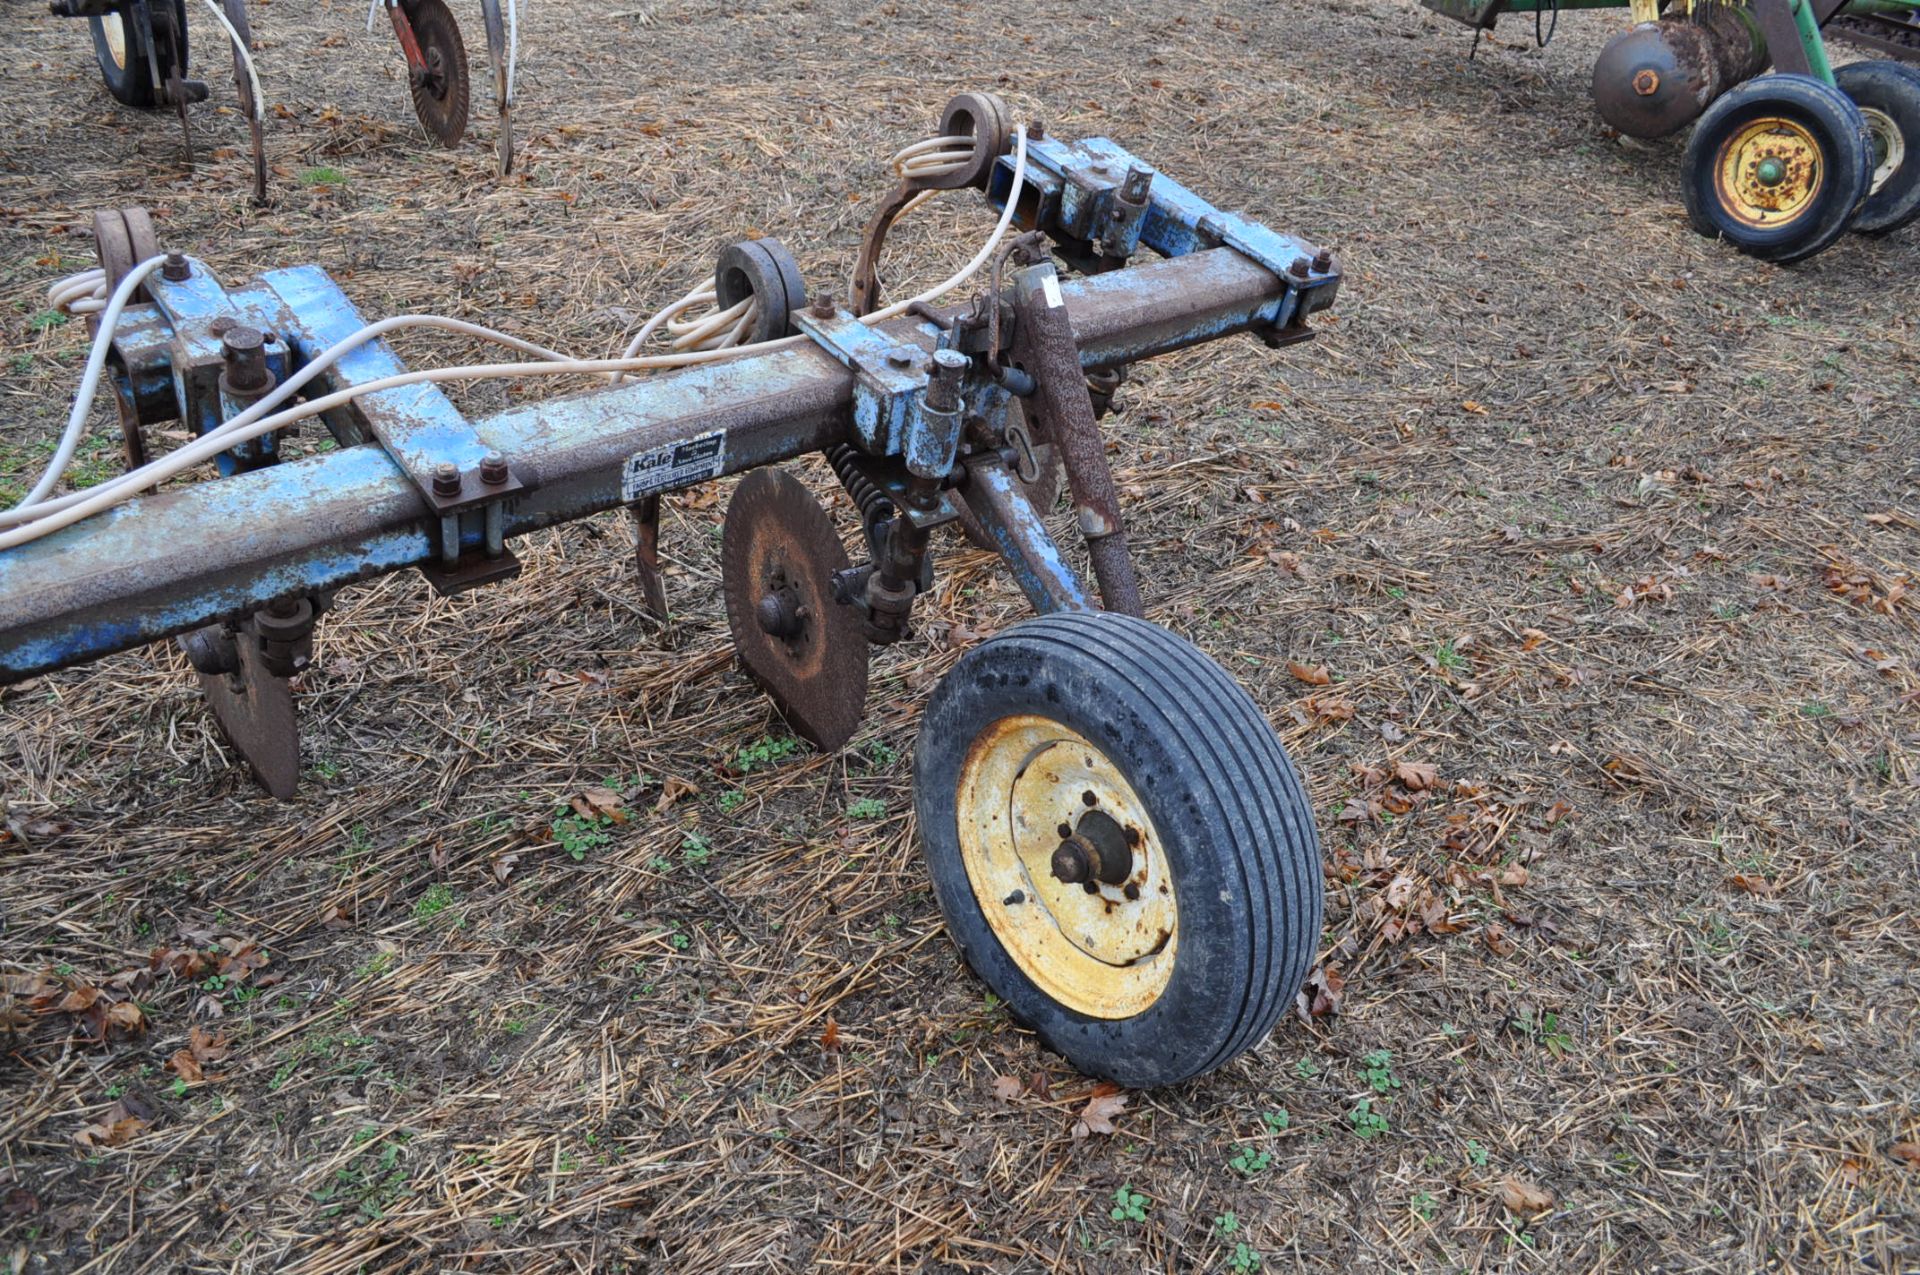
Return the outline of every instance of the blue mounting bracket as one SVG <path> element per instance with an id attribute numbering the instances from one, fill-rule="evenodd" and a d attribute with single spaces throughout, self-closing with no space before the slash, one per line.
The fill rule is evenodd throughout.
<path id="1" fill-rule="evenodd" d="M 906 343 L 840 309 L 826 318 L 801 309 L 792 315 L 795 326 L 855 375 L 853 422 L 859 448 L 871 455 L 905 455 L 918 432 L 924 392 L 929 382 L 927 350 L 916 344 Z"/>
<path id="2" fill-rule="evenodd" d="M 1109 138 L 1092 138 L 1069 143 L 1045 138 L 1030 143 L 1016 220 L 1025 228 L 1043 230 L 1057 240 L 1081 248 L 1078 257 L 1114 266 L 1142 245 L 1165 257 L 1178 257 L 1222 246 L 1237 251 L 1283 279 L 1288 286 L 1264 318 L 1267 327 L 1298 330 L 1307 316 L 1331 305 L 1341 279 L 1338 259 L 1309 241 L 1273 230 L 1238 214 L 1222 211 L 1178 182 L 1156 172 Z M 1004 209 L 1012 184 L 1014 157 L 1003 154 L 990 175 L 986 198 L 994 207 Z"/>

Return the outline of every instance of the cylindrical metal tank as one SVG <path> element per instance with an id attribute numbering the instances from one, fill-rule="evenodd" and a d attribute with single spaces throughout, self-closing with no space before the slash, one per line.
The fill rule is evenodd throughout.
<path id="1" fill-rule="evenodd" d="M 1694 121 L 1718 96 L 1764 69 L 1768 61 L 1765 38 L 1743 5 L 1696 2 L 1692 16 L 1667 15 L 1654 22 L 1642 23 L 1614 37 L 1604 48 L 1594 67 L 1593 94 L 1598 113 L 1609 125 L 1633 137 L 1648 138 L 1666 137 Z"/>

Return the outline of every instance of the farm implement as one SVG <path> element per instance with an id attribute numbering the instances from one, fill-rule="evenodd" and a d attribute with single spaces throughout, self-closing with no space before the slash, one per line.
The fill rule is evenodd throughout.
<path id="1" fill-rule="evenodd" d="M 60 453 L 23 505 L 0 514 L 0 685 L 170 637 L 178 641 L 226 738 L 270 793 L 291 797 L 299 774 L 296 679 L 339 589 L 412 567 L 447 594 L 513 578 L 516 537 L 607 510 L 629 510 L 642 607 L 664 614 L 659 508 L 668 494 L 739 473 L 722 525 L 722 596 L 738 659 L 797 733 L 826 751 L 846 743 L 865 715 L 870 647 L 909 638 L 917 599 L 932 589 L 943 527 L 997 553 L 1037 614 L 970 649 L 933 691 L 915 748 L 918 830 L 945 918 L 970 964 L 1022 1019 L 1083 1070 L 1131 1085 L 1164 1084 L 1216 1068 L 1261 1040 L 1303 985 L 1321 926 L 1322 872 L 1310 807 L 1295 771 L 1252 698 L 1184 639 L 1148 621 L 1101 427 L 1133 362 L 1240 333 L 1279 348 L 1306 339 L 1342 280 L 1332 252 L 1215 207 L 1106 138 L 1067 142 L 1019 126 L 991 94 L 963 94 L 948 104 L 936 134 L 894 157 L 901 183 L 873 214 L 845 301 L 811 289 L 779 240 L 743 240 L 719 252 L 711 282 L 650 318 L 620 359 L 580 360 L 457 320 L 405 315 L 370 325 L 318 267 L 276 270 L 229 289 L 198 259 L 161 249 L 139 210 L 102 213 L 95 226 L 108 289 L 88 373 L 113 391 L 132 472 L 98 487 L 54 495 L 92 392 L 84 385 Z M 886 303 L 877 263 L 889 228 L 935 192 L 973 188 L 999 211 L 995 231 L 965 269 L 933 289 Z M 437 386 L 443 380 L 544 372 L 612 378 L 587 391 L 469 420 Z M 506 342 L 536 361 L 408 371 L 386 334 L 424 324 Z M 859 527 L 849 556 L 835 518 L 783 464 L 818 452 L 827 462 Z M 1094 583 L 1083 583 L 1046 521 L 1063 484 Z M 294 458 L 285 431 L 317 414 L 338 448 Z M 150 460 L 144 428 L 174 419 L 198 437 Z M 218 479 L 154 489 L 211 462 Z"/>
<path id="2" fill-rule="evenodd" d="M 207 83 L 189 77 L 188 0 L 50 0 L 52 15 L 88 19 L 101 78 L 114 99 L 143 111 L 171 107 L 178 113 L 189 166 L 194 154 L 187 106 L 209 98 Z M 410 95 L 422 126 L 446 147 L 456 146 L 464 135 L 469 115 L 469 70 L 463 39 L 445 0 L 376 0 L 376 7 L 385 7 L 408 66 Z M 245 0 L 204 0 L 232 48 L 237 95 L 249 122 L 255 203 L 266 200 L 265 107 L 252 58 L 252 37 Z M 505 175 L 513 161 L 510 107 L 516 34 L 510 0 L 504 17 L 500 0 L 480 0 L 499 116 L 497 170 Z"/>
<path id="3" fill-rule="evenodd" d="M 1878 236 L 1920 218 L 1920 5 L 1884 0 L 1642 0 L 1420 0 L 1428 8 L 1480 31 L 1493 28 L 1503 14 L 1531 14 L 1537 24 L 1573 9 L 1630 8 L 1635 25 L 1608 41 L 1593 68 L 1593 98 L 1602 120 L 1626 135 L 1659 138 L 1694 126 L 1682 159 L 1684 200 L 1692 227 L 1762 259 L 1784 263 L 1814 255 L 1849 230 Z M 1828 34 L 1883 54 L 1884 59 L 1834 66 L 1827 55 Z"/>

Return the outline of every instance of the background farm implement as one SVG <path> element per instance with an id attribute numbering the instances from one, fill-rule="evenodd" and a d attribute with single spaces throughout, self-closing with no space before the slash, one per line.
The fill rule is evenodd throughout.
<path id="1" fill-rule="evenodd" d="M 1629 8 L 1635 24 L 1609 41 L 1594 65 L 1593 98 L 1601 119 L 1627 136 L 1660 138 L 1694 126 L 1683 160 L 1683 188 L 1690 221 L 1700 233 L 1724 238 L 1742 251 L 1771 261 L 1793 261 L 1824 250 L 1849 229 L 1865 234 L 1886 234 L 1920 218 L 1920 7 L 1892 0 L 1533 0 L 1421 0 L 1426 7 L 1477 29 L 1492 29 L 1503 14 L 1529 14 L 1543 40 L 1564 10 Z M 1884 59 L 1833 66 L 1825 42 L 1829 34 L 1884 55 Z"/>
<path id="2" fill-rule="evenodd" d="M 53 15 L 86 19 L 90 25 L 98 67 L 106 88 L 119 102 L 145 111 L 172 107 L 179 117 L 188 165 L 194 160 L 187 106 L 209 98 L 207 82 L 189 78 L 188 0 L 50 0 Z M 408 66 L 409 92 L 421 125 L 445 147 L 458 145 L 469 119 L 470 75 L 461 30 L 444 0 L 375 0 L 373 8 L 384 8 Z M 239 106 L 249 122 L 255 203 L 265 202 L 267 173 L 264 143 L 265 104 L 252 58 L 253 37 L 245 0 L 203 0 L 231 48 Z M 512 163 L 511 102 L 517 28 L 511 0 L 504 15 L 501 0 L 480 0 L 498 115 L 497 169 L 505 175 Z"/>

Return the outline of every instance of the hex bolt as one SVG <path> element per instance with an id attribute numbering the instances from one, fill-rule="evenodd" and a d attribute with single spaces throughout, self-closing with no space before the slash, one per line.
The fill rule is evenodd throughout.
<path id="1" fill-rule="evenodd" d="M 161 271 L 162 277 L 170 282 L 180 282 L 189 279 L 192 273 L 191 265 L 185 255 L 177 251 L 167 252 Z"/>
<path id="2" fill-rule="evenodd" d="M 462 486 L 460 469 L 453 462 L 440 462 L 434 469 L 432 481 L 433 494 L 444 497 L 459 496 Z"/>
<path id="3" fill-rule="evenodd" d="M 1316 254 L 1312 263 L 1313 269 L 1318 272 L 1324 273 L 1330 270 L 1334 259 L 1332 251 L 1326 248 L 1320 248 Z"/>
<path id="4" fill-rule="evenodd" d="M 270 382 L 261 333 L 252 327 L 237 323 L 222 332 L 222 352 L 225 365 L 225 379 L 229 389 L 243 394 L 265 390 Z"/>
<path id="5" fill-rule="evenodd" d="M 1309 261 L 1304 255 L 1294 259 L 1289 268 L 1289 274 L 1295 278 L 1304 279 L 1310 276 L 1311 269 Z"/>
<path id="6" fill-rule="evenodd" d="M 480 478 L 483 483 L 490 486 L 504 485 L 509 479 L 509 470 L 504 456 L 497 452 L 489 452 L 483 458 L 480 465 Z"/>
<path id="7" fill-rule="evenodd" d="M 815 297 L 811 303 L 810 310 L 812 317 L 819 319 L 828 319 L 834 316 L 836 309 L 836 302 L 834 296 L 829 293 L 824 293 Z"/>
<path id="8" fill-rule="evenodd" d="M 892 367 L 904 369 L 912 366 L 914 362 L 914 351 L 904 346 L 898 346 L 889 350 L 886 357 L 888 362 Z"/>
<path id="9" fill-rule="evenodd" d="M 1028 141 L 1034 141 L 1045 140 L 1045 124 L 1039 120 L 1035 120 L 1030 125 L 1028 131 Z"/>

